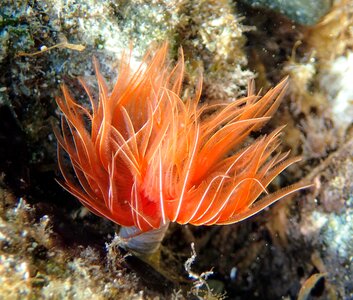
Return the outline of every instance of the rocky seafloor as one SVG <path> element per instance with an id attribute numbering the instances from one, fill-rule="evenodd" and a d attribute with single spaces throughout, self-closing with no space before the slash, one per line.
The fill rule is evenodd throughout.
<path id="1" fill-rule="evenodd" d="M 161 0 L 101 1 L 19 1 L 3 0 L 0 7 L 0 299 L 321 299 L 353 299 L 353 1 L 348 1 L 298 1 L 165 1 Z M 64 82 L 74 90 L 79 90 L 76 78 L 81 77 L 94 86 L 95 78 L 92 62 L 93 55 L 99 61 L 102 73 L 111 86 L 114 82 L 121 52 L 132 48 L 132 59 L 138 63 L 148 47 L 165 42 L 170 43 L 170 60 L 177 60 L 179 47 L 183 48 L 186 64 L 185 95 L 191 91 L 202 71 L 203 77 L 202 102 L 231 101 L 246 94 L 248 80 L 255 79 L 257 87 L 267 90 L 289 74 L 290 83 L 280 108 L 269 124 L 269 129 L 286 124 L 282 138 L 283 148 L 291 150 L 291 155 L 301 155 L 302 160 L 280 175 L 273 185 L 273 190 L 300 180 L 310 181 L 314 186 L 285 199 L 254 217 L 234 225 L 205 227 L 171 224 L 158 255 L 152 263 L 121 250 L 115 236 L 120 228 L 111 222 L 92 214 L 55 182 L 60 178 L 56 155 L 56 141 L 52 129 L 59 125 L 60 115 L 55 99 L 60 93 L 60 85 Z"/>

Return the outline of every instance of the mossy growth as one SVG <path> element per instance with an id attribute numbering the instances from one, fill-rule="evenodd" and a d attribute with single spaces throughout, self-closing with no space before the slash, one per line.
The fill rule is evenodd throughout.
<path id="1" fill-rule="evenodd" d="M 251 28 L 242 25 L 242 18 L 237 14 L 236 7 L 227 0 L 218 1 L 210 0 L 205 1 L 193 1 L 183 2 L 178 8 L 179 21 L 175 27 L 175 44 L 183 47 L 184 52 L 187 63 L 187 70 L 194 82 L 203 72 L 204 86 L 203 92 L 207 99 L 212 100 L 226 100 L 232 99 L 244 94 L 248 81 L 255 76 L 253 73 L 245 68 L 247 60 L 244 50 L 246 40 L 243 33 Z"/>
<path id="2" fill-rule="evenodd" d="M 90 247 L 81 247 L 76 250 L 63 248 L 60 244 L 60 238 L 52 231 L 50 218 L 45 215 L 36 220 L 36 211 L 22 198 L 18 200 L 8 191 L 0 189 L 0 198 L 0 295 L 7 299 L 14 299 L 19 297 L 23 299 L 66 299 L 70 298 L 81 299 L 88 299 L 93 297 L 97 299 L 136 299 L 144 293 L 139 292 L 137 286 L 137 279 L 132 273 L 128 274 L 124 268 L 118 264 L 119 253 L 114 253 L 114 257 L 102 257 L 97 250 Z"/>

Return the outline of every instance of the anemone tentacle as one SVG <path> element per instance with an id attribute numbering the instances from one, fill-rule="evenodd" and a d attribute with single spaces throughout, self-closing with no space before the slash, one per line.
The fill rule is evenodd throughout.
<path id="1" fill-rule="evenodd" d="M 268 195 L 267 187 L 276 176 L 301 158 L 287 158 L 289 153 L 279 153 L 281 127 L 247 145 L 243 145 L 250 133 L 261 128 L 275 113 L 284 95 L 288 82 L 287 77 L 262 97 L 254 94 L 254 83 L 250 81 L 248 96 L 228 103 L 216 103 L 208 106 L 199 104 L 201 92 L 201 82 L 197 85 L 194 97 L 183 101 L 180 97 L 184 73 L 184 61 L 182 52 L 174 68 L 170 70 L 167 58 L 168 46 L 166 42 L 153 54 L 149 51 L 135 72 L 130 66 L 130 56 L 124 53 L 116 83 L 111 93 L 99 71 L 98 62 L 94 60 L 99 92 L 97 102 L 82 78 L 80 82 L 92 106 L 90 111 L 72 97 L 67 87 L 62 86 L 63 98 L 57 98 L 57 104 L 62 112 L 61 131 L 55 130 L 58 142 L 58 162 L 63 178 L 61 185 L 93 212 L 123 226 L 134 227 L 143 232 L 166 226 L 170 221 L 182 224 L 204 225 L 227 224 L 238 222 L 257 213 L 269 205 L 294 192 L 307 187 L 298 183 Z M 64 151 L 71 162 L 67 164 L 63 157 Z M 258 201 L 262 194 L 266 195 Z"/>

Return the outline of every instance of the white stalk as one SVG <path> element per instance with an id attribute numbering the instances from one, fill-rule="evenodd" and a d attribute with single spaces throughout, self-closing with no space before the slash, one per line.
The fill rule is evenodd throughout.
<path id="1" fill-rule="evenodd" d="M 119 234 L 120 239 L 121 237 L 122 243 L 120 246 L 127 250 L 131 250 L 140 254 L 151 254 L 157 251 L 164 237 L 169 225 L 169 221 L 164 224 L 162 224 L 160 228 L 141 233 L 140 229 L 134 226 L 130 227 L 121 227 Z"/>

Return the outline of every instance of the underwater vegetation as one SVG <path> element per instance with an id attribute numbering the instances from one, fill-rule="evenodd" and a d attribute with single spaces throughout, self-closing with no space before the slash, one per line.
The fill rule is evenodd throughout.
<path id="1" fill-rule="evenodd" d="M 196 290 L 190 294 L 190 285 L 202 290 L 207 282 L 212 292 L 234 299 L 295 299 L 304 296 L 310 299 L 349 299 L 353 297 L 352 230 L 353 207 L 352 194 L 352 74 L 352 1 L 333 1 L 331 11 L 321 19 L 309 17 L 312 25 L 304 25 L 293 9 L 291 16 L 283 10 L 241 5 L 240 1 L 189 1 L 139 0 L 111 2 L 82 1 L 20 1 L 4 0 L 0 6 L 0 62 L 3 72 L 0 77 L 0 112 L 3 117 L 0 128 L 0 194 L 3 187 L 11 196 L 0 196 L 0 293 L 4 298 L 79 299 L 192 299 L 201 296 Z M 262 134 L 270 134 L 273 129 L 286 124 L 278 139 L 284 149 L 291 149 L 291 157 L 299 155 L 303 159 L 276 177 L 267 189 L 269 193 L 302 178 L 316 184 L 308 193 L 300 193 L 241 223 L 225 226 L 180 226 L 175 221 L 139 235 L 146 242 L 158 230 L 165 233 L 161 247 L 154 256 L 160 265 L 146 266 L 137 255 L 125 257 L 119 240 L 141 230 L 136 227 L 123 227 L 117 236 L 112 240 L 119 227 L 105 218 L 97 217 L 62 189 L 55 180 L 58 176 L 56 144 L 51 124 L 57 124 L 60 112 L 54 99 L 58 92 L 58 85 L 65 81 L 74 100 L 93 114 L 87 95 L 76 81 L 77 76 L 84 76 L 87 87 L 93 87 L 91 94 L 95 104 L 99 101 L 92 64 L 92 55 L 96 56 L 110 95 L 115 82 L 116 65 L 129 42 L 133 43 L 130 66 L 135 67 L 133 60 L 139 61 L 152 41 L 159 43 L 168 40 L 171 71 L 178 54 L 178 46 L 183 48 L 186 70 L 179 96 L 186 104 L 202 69 L 202 92 L 198 107 L 232 101 L 245 95 L 248 80 L 255 77 L 256 85 L 266 91 L 288 75 L 290 79 L 282 103 L 267 125 L 256 131 L 229 152 L 225 158 L 245 149 Z M 80 188 L 80 184 L 71 168 L 68 155 L 62 150 L 64 166 L 70 179 Z M 200 124 L 216 116 L 224 107 L 218 107 L 212 110 L 205 109 L 199 120 Z M 191 270 L 184 267 L 189 260 L 191 243 L 195 245 Z M 90 119 L 83 114 L 85 129 L 91 134 Z M 177 284 L 165 290 L 166 275 Z M 83 45 L 84 51 L 62 46 L 64 41 L 68 45 Z M 153 55 L 151 51 L 143 66 L 150 64 Z M 316 11 L 320 12 L 324 6 L 316 4 Z M 162 291 L 155 289 L 155 285 L 164 286 Z M 308 9 L 300 9 L 307 16 Z M 208 270 L 214 273 L 207 278 Z M 189 102 L 198 100 L 193 96 Z"/>
<path id="2" fill-rule="evenodd" d="M 194 98 L 183 101 L 180 97 L 184 72 L 183 54 L 171 71 L 167 59 L 168 46 L 166 42 L 154 54 L 149 51 L 135 72 L 131 68 L 128 54 L 124 55 L 115 86 L 110 94 L 102 76 L 99 72 L 97 62 L 95 64 L 100 96 L 96 100 L 82 79 L 82 85 L 90 100 L 91 110 L 75 102 L 66 85 L 62 86 L 63 98 L 57 98 L 57 102 L 63 114 L 60 133 L 56 132 L 58 143 L 58 160 L 63 179 L 62 186 L 75 196 L 91 211 L 125 227 L 133 226 L 144 232 L 162 227 L 170 222 L 198 225 L 230 224 L 246 219 L 287 195 L 306 187 L 302 184 L 295 184 L 271 194 L 265 189 L 277 175 L 301 158 L 287 158 L 290 152 L 282 153 L 277 151 L 280 145 L 279 137 L 282 127 L 275 129 L 272 133 L 260 137 L 246 147 L 242 145 L 251 132 L 259 129 L 269 120 L 279 105 L 287 84 L 286 78 L 262 97 L 254 94 L 254 85 L 250 83 L 247 97 L 231 102 L 208 105 L 199 104 L 201 85 L 197 86 Z M 72 170 L 68 167 L 63 156 L 64 152 L 69 156 Z M 269 194 L 257 200 L 262 193 Z"/>

